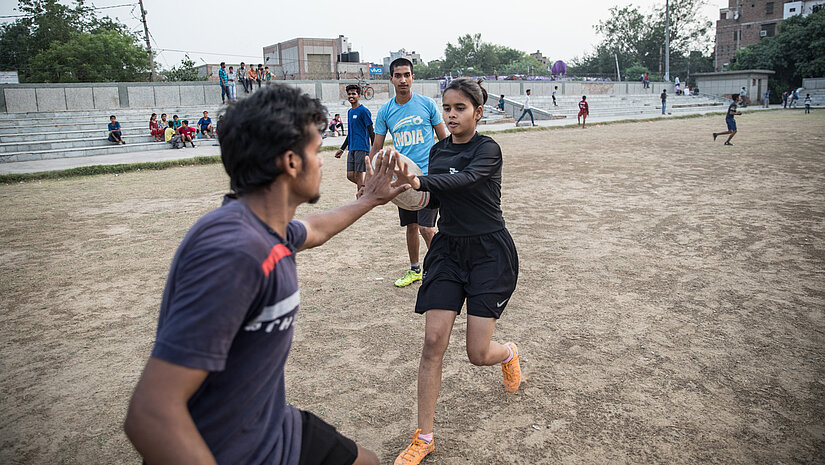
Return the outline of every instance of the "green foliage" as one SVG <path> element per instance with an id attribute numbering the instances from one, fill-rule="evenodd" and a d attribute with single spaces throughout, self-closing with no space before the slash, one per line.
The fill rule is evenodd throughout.
<path id="1" fill-rule="evenodd" d="M 209 76 L 200 76 L 193 60 L 192 61 L 187 53 L 184 59 L 182 59 L 180 65 L 176 67 L 172 67 L 172 69 L 161 73 L 165 81 L 206 81 Z"/>
<path id="2" fill-rule="evenodd" d="M 146 54 L 145 50 L 135 44 L 137 38 L 131 34 L 126 26 L 108 17 L 98 17 L 92 7 L 87 6 L 84 0 L 77 0 L 74 6 L 63 5 L 56 0 L 18 0 L 18 10 L 25 16 L 0 27 L 0 69 L 18 70 L 20 82 L 71 82 L 90 78 L 77 78 L 78 75 L 91 75 L 81 68 L 88 68 L 83 61 L 70 61 L 84 55 L 73 48 L 85 43 L 96 44 L 108 42 L 107 51 L 113 46 L 123 46 L 113 50 L 134 53 L 140 48 L 140 53 Z M 125 81 L 137 80 L 143 74 L 135 60 L 125 58 L 126 69 L 136 69 L 137 75 L 130 75 Z M 60 45 L 72 45 L 62 50 L 71 54 L 58 60 L 59 65 L 54 65 L 45 60 L 46 56 L 54 58 Z M 104 61 L 104 66 L 115 67 L 117 63 Z M 106 76 L 103 80 L 110 81 L 116 79 Z M 115 39 L 113 35 L 122 36 L 123 40 Z M 36 65 L 32 61 L 40 55 Z M 64 74 L 73 78 L 63 79 Z M 78 37 L 83 35 L 99 37 Z"/>
<path id="3" fill-rule="evenodd" d="M 142 47 L 138 45 L 133 37 L 109 30 L 95 33 L 75 33 L 67 42 L 53 42 L 48 49 L 42 51 L 30 60 L 30 80 L 36 82 L 103 82 L 145 80 L 149 67 L 149 60 Z"/>
<path id="4" fill-rule="evenodd" d="M 547 67 L 534 57 L 526 54 L 520 58 L 505 65 L 500 69 L 499 74 L 506 75 L 514 75 L 518 74 L 535 76 L 540 75 L 549 75 L 550 73 L 547 69 Z"/>
<path id="5" fill-rule="evenodd" d="M 764 38 L 758 43 L 737 52 L 735 60 L 731 65 L 731 69 L 767 69 L 777 72 L 769 81 L 773 102 L 778 102 L 782 92 L 801 86 L 803 78 L 825 76 L 825 56 L 822 52 L 825 47 L 825 11 L 819 11 L 806 17 L 794 16 L 780 23 L 778 34 L 774 37 Z"/>
<path id="6" fill-rule="evenodd" d="M 665 15 L 664 2 L 646 14 L 633 4 L 623 7 L 615 6 L 609 9 L 609 18 L 593 27 L 604 38 L 592 53 L 571 61 L 570 74 L 589 74 L 615 76 L 616 57 L 624 75 L 636 80 L 642 67 L 650 72 L 664 69 Z M 706 0 L 670 0 L 670 66 L 671 76 L 681 75 L 683 79 L 692 72 L 712 71 L 712 23 L 698 15 Z M 628 72 L 632 67 L 634 72 Z"/>
<path id="7" fill-rule="evenodd" d="M 457 44 L 448 43 L 445 50 L 445 58 L 441 68 L 443 75 L 448 74 L 453 76 L 476 75 L 510 74 L 504 69 L 528 57 L 538 63 L 538 61 L 522 52 L 508 47 L 483 42 L 480 34 L 471 35 L 467 34 L 458 38 Z M 527 61 L 520 68 L 519 75 L 527 72 L 527 66 L 535 63 Z M 540 62 L 538 67 L 544 69 Z"/>

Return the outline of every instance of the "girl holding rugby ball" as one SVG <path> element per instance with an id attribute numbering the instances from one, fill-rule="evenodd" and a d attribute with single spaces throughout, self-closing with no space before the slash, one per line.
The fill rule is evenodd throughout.
<path id="1" fill-rule="evenodd" d="M 434 237 L 424 261 L 424 273 L 414 312 L 425 315 L 425 339 L 418 372 L 418 427 L 411 442 L 395 461 L 396 465 L 418 464 L 425 456 L 434 450 L 433 425 L 436 403 L 441 384 L 442 362 L 455 320 L 466 300 L 467 316 L 466 350 L 471 363 L 480 367 L 501 364 L 505 389 L 515 393 L 521 381 L 518 349 L 514 343 L 502 344 L 491 339 L 497 322 L 508 303 L 517 283 L 518 259 L 514 243 L 505 225 L 500 206 L 501 190 L 502 152 L 498 144 L 492 138 L 476 133 L 476 127 L 483 114 L 483 106 L 487 99 L 487 93 L 480 84 L 469 78 L 458 78 L 448 85 L 442 97 L 443 117 L 451 135 L 435 144 L 430 151 L 428 176 L 411 174 L 406 164 L 400 164 L 396 170 L 397 179 L 393 185 L 410 184 L 413 189 L 431 192 L 430 206 L 439 206 L 438 232 Z"/>

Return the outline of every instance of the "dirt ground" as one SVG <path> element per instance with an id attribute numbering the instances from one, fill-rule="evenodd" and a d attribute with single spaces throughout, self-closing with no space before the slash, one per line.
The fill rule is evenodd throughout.
<path id="1" fill-rule="evenodd" d="M 505 152 L 503 211 L 521 258 L 520 284 L 496 329 L 497 340 L 518 342 L 526 378 L 516 395 L 504 392 L 499 367 L 472 367 L 464 354 L 465 316 L 459 317 L 445 361 L 443 385 L 436 416 L 437 449 L 426 464 L 665 463 L 825 463 L 825 113 L 773 112 L 743 114 L 733 148 L 711 140 L 711 132 L 725 128 L 722 116 L 492 135 Z M 200 215 L 219 205 L 228 183 L 220 164 L 0 186 L 0 345 L 0 463 L 140 463 L 121 428 L 129 397 L 152 346 L 161 295 L 171 258 L 184 233 Z M 390 463 L 415 430 L 416 373 L 423 336 L 423 318 L 412 312 L 418 285 L 398 290 L 391 285 L 407 266 L 403 233 L 392 205 L 374 211 L 328 243 L 298 257 L 303 299 L 286 373 L 288 401 L 316 413 Z M 299 216 L 347 202 L 355 192 L 344 176 L 345 163 L 326 151 L 321 203 L 301 208 Z"/>

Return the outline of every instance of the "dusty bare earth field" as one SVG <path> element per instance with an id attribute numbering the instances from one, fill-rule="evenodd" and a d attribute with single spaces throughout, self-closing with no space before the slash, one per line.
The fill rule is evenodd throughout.
<path id="1" fill-rule="evenodd" d="M 459 317 L 445 361 L 444 382 L 436 416 L 437 449 L 425 464 L 657 463 L 824 463 L 825 455 L 825 112 L 806 116 L 800 111 L 741 115 L 734 148 L 711 142 L 711 132 L 725 127 L 721 116 L 494 135 L 506 154 L 502 209 L 519 251 L 521 266 L 519 286 L 497 328 L 495 338 L 519 342 L 526 379 L 515 395 L 504 393 L 499 367 L 479 368 L 469 364 L 464 351 L 465 317 Z M 171 257 L 185 232 L 198 217 L 219 204 L 228 184 L 221 166 L 215 165 L 0 186 L 0 344 L 0 463 L 140 463 L 121 429 L 128 399 L 152 346 L 160 299 Z M 375 210 L 326 245 L 298 257 L 303 299 L 287 373 L 288 401 L 315 412 L 390 463 L 415 429 L 415 380 L 425 320 L 412 312 L 417 286 L 398 290 L 391 285 L 406 267 L 403 237 L 393 206 Z M 321 203 L 300 209 L 300 216 L 348 201 L 355 192 L 344 176 L 344 163 L 326 151 Z"/>

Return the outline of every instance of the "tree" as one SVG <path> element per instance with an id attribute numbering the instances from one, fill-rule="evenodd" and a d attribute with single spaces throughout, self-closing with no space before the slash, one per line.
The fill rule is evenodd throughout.
<path id="1" fill-rule="evenodd" d="M 442 69 L 446 74 L 457 75 L 479 75 L 508 74 L 502 69 L 527 57 L 526 53 L 507 47 L 483 42 L 480 34 L 471 35 L 467 34 L 458 38 L 457 45 L 448 43 L 445 50 L 445 57 Z M 525 66 L 522 73 L 527 71 Z"/>
<path id="2" fill-rule="evenodd" d="M 825 76 L 825 56 L 822 52 L 825 47 L 825 11 L 821 10 L 806 17 L 795 16 L 783 21 L 779 26 L 778 33 L 775 37 L 764 38 L 758 43 L 738 51 L 730 69 L 770 69 L 776 73 L 769 81 L 769 87 L 776 103 L 782 91 L 801 86 L 803 78 Z"/>
<path id="3" fill-rule="evenodd" d="M 168 81 L 203 81 L 207 80 L 209 76 L 200 76 L 193 60 L 192 61 L 187 53 L 184 59 L 182 59 L 180 65 L 171 69 L 172 70 L 160 72 L 165 80 Z"/>
<path id="4" fill-rule="evenodd" d="M 31 62 L 37 55 L 47 51 L 54 45 L 65 45 L 77 40 L 78 34 L 97 34 L 103 32 L 112 32 L 124 37 L 135 39 L 126 26 L 108 17 L 98 18 L 93 7 L 87 6 L 83 0 L 77 0 L 74 7 L 62 4 L 55 0 L 18 0 L 18 9 L 24 16 L 11 23 L 0 26 L 0 69 L 17 69 L 22 82 L 36 82 L 44 76 L 43 61 L 35 70 Z M 64 66 L 71 68 L 75 65 L 61 60 Z M 69 68 L 61 68 L 61 75 Z M 84 63 L 77 63 L 79 69 Z M 126 80 L 136 80 L 134 76 Z M 77 71 L 69 74 L 78 75 Z"/>
<path id="5" fill-rule="evenodd" d="M 617 57 L 622 68 L 644 68 L 651 71 L 663 71 L 664 61 L 665 21 L 665 4 L 647 13 L 642 12 L 634 4 L 623 7 L 614 6 L 610 9 L 609 19 L 602 21 L 593 28 L 604 38 L 592 53 L 573 60 L 571 64 L 571 73 L 614 75 Z M 671 75 L 680 75 L 685 76 L 692 72 L 707 71 L 712 70 L 712 42 L 710 33 L 712 29 L 712 22 L 700 17 L 698 12 L 707 0 L 670 0 L 670 41 Z"/>
<path id="6" fill-rule="evenodd" d="M 29 75 L 31 82 L 103 82 L 145 80 L 149 69 L 149 61 L 144 49 L 136 43 L 135 37 L 126 36 L 115 31 L 108 30 L 95 33 L 75 33 L 67 42 L 52 42 L 48 49 L 42 51 L 30 60 Z"/>

